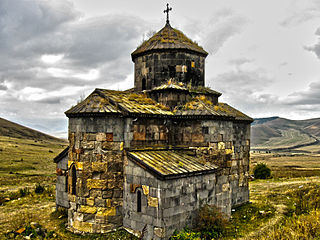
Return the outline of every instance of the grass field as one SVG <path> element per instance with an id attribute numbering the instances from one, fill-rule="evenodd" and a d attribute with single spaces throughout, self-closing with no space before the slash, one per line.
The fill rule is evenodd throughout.
<path id="1" fill-rule="evenodd" d="M 1 163 L 0 170 L 0 191 L 12 189 L 14 190 L 18 187 L 32 186 L 36 183 L 43 182 L 47 184 L 52 184 L 55 179 L 55 163 L 53 162 L 53 158 L 66 147 L 67 143 L 63 141 L 42 140 L 40 141 L 28 139 L 13 138 L 2 136 L 0 136 L 0 159 Z"/>
<path id="2" fill-rule="evenodd" d="M 286 178 L 301 177 L 316 176 L 320 176 L 320 159 L 319 155 L 305 154 L 280 153 L 279 153 L 251 153 L 251 165 L 253 168 L 256 164 L 261 162 L 267 164 L 272 170 L 272 176 L 275 178 Z"/>
<path id="3" fill-rule="evenodd" d="M 232 219 L 229 226 L 229 233 L 222 239 L 320 239 L 320 189 L 320 157 L 316 155 L 266 154 L 251 154 L 251 168 L 260 162 L 266 163 L 272 170 L 273 179 L 250 181 L 250 199 L 252 203 L 236 208 L 233 212 Z M 30 223 L 35 222 L 39 223 L 46 232 L 47 239 L 137 239 L 124 231 L 118 231 L 114 233 L 103 235 L 88 235 L 84 236 L 72 234 L 66 230 L 66 213 L 61 211 L 55 211 L 55 165 L 52 160 L 66 145 L 62 142 L 51 142 L 17 139 L 5 137 L 0 137 L 0 159 L 2 163 L 0 171 L 0 227 L 0 239 L 23 239 L 23 236 L 13 232 L 21 229 L 31 234 L 32 230 Z M 39 188 L 39 183 L 43 191 L 36 193 L 36 188 Z"/>

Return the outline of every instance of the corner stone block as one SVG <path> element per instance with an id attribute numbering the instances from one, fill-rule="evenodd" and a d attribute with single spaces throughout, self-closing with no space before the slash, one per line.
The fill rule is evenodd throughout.
<path id="1" fill-rule="evenodd" d="M 144 195 L 149 195 L 149 186 L 143 185 L 142 186 L 142 187 Z"/>
<path id="2" fill-rule="evenodd" d="M 90 214 L 93 214 L 97 212 L 97 208 L 95 207 L 87 206 L 83 206 L 83 204 L 80 208 L 79 212 Z"/>
<path id="3" fill-rule="evenodd" d="M 75 162 L 76 168 L 78 170 L 83 170 L 83 162 Z"/>
<path id="4" fill-rule="evenodd" d="M 96 216 L 100 217 L 109 216 L 116 216 L 116 208 L 114 207 L 110 208 L 99 208 L 97 212 Z"/>
<path id="5" fill-rule="evenodd" d="M 82 232 L 93 233 L 93 226 L 92 228 L 93 224 L 92 223 L 84 222 L 74 221 L 73 225 L 73 229 L 74 228 L 77 230 Z"/>
<path id="6" fill-rule="evenodd" d="M 76 162 L 72 161 L 68 160 L 68 170 L 72 164 Z"/>
<path id="7" fill-rule="evenodd" d="M 106 180 L 92 179 L 88 179 L 87 182 L 87 188 L 90 189 L 101 189 L 105 187 L 106 187 L 107 182 Z"/>

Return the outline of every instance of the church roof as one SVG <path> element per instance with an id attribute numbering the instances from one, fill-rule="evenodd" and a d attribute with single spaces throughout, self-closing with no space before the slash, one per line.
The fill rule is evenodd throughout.
<path id="1" fill-rule="evenodd" d="M 207 56 L 208 54 L 203 48 L 196 43 L 190 39 L 180 31 L 176 29 L 171 27 L 171 25 L 167 23 L 163 28 L 149 39 L 143 42 L 131 55 L 132 59 L 147 52 L 163 50 L 185 50 L 195 52 L 202 55 Z"/>
<path id="2" fill-rule="evenodd" d="M 186 91 L 196 94 L 209 95 L 221 96 L 222 95 L 221 93 L 211 89 L 208 87 L 201 86 L 197 86 L 187 85 L 181 82 L 178 82 L 175 78 L 171 78 L 166 82 L 159 86 L 153 88 L 151 91 L 161 91 L 172 90 L 177 91 L 175 90 Z"/>
<path id="3" fill-rule="evenodd" d="M 140 165 L 153 173 L 158 177 L 163 178 L 174 178 L 184 176 L 200 174 L 212 172 L 216 171 L 217 166 L 209 162 L 205 161 L 200 158 L 195 156 L 194 152 L 183 150 L 154 150 L 150 151 L 132 151 L 128 152 L 128 156 Z"/>
<path id="4" fill-rule="evenodd" d="M 95 89 L 87 98 L 64 113 L 69 117 L 88 115 L 100 115 L 113 114 L 125 116 L 129 115 L 140 116 L 182 118 L 198 117 L 221 118 L 226 118 L 230 120 L 252 121 L 254 120 L 243 113 L 224 103 L 219 103 L 215 105 L 204 95 L 199 94 L 190 101 L 183 105 L 179 106 L 172 110 L 169 108 L 147 97 L 146 93 L 136 93 L 129 91 L 120 91 L 101 89 Z"/>
<path id="5" fill-rule="evenodd" d="M 136 114 L 161 115 L 173 115 L 173 113 L 165 106 L 161 104 L 157 103 L 153 100 L 149 98 L 144 94 L 139 94 L 131 92 L 110 90 L 102 89 L 96 89 L 93 93 L 89 95 L 86 99 L 77 105 L 65 112 L 67 116 L 83 114 L 129 114 L 127 113 Z"/>

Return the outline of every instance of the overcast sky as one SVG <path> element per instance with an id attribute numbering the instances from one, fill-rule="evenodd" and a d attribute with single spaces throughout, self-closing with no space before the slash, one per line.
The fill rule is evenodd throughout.
<path id="1" fill-rule="evenodd" d="M 165 25 L 165 16 L 163 12 L 167 1 L 133 0 L 106 1 L 102 0 L 0 0 L 0 117 L 61 137 L 67 130 L 67 119 L 64 112 L 96 88 L 125 89 L 133 87 L 133 65 L 130 54 L 152 32 L 160 30 Z M 226 102 L 253 117 L 279 116 L 294 119 L 303 119 L 320 117 L 320 0 L 314 0 L 200 0 L 196 1 L 172 0 L 170 4 L 173 9 L 170 13 L 170 22 L 172 26 L 182 31 L 190 38 L 195 40 L 209 52 L 206 62 L 206 85 L 223 93 L 219 101 Z"/>

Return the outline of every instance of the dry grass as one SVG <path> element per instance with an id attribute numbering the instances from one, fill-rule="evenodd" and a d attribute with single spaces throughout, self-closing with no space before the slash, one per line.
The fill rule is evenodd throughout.
<path id="1" fill-rule="evenodd" d="M 43 140 L 39 141 L 37 140 L 23 139 L 0 136 L 0 159 L 1 163 L 0 170 L 0 191 L 9 190 L 14 190 L 18 187 L 32 186 L 36 183 L 43 182 L 53 183 L 55 176 L 55 164 L 52 159 L 66 147 L 65 142 L 47 141 Z"/>
<path id="2" fill-rule="evenodd" d="M 301 177 L 320 176 L 320 157 L 316 155 L 293 154 L 289 153 L 275 154 L 251 153 L 251 170 L 258 163 L 265 163 L 271 168 L 272 172 L 272 176 L 275 178 L 288 178 Z"/>
<path id="3" fill-rule="evenodd" d="M 233 226 L 236 230 L 229 239 L 241 238 L 248 239 L 317 239 L 320 231 L 319 222 L 319 210 L 313 208 L 314 205 L 306 204 L 302 201 L 317 203 L 317 199 L 312 197 L 320 195 L 318 191 L 320 184 L 320 172 L 319 156 L 312 155 L 286 156 L 276 156 L 272 154 L 252 154 L 252 166 L 259 162 L 263 162 L 270 166 L 276 178 L 265 180 L 257 180 L 250 182 L 250 191 L 252 204 L 238 208 L 234 214 Z M 26 226 L 31 222 L 38 222 L 46 229 L 55 233 L 56 239 L 129 239 L 133 237 L 122 231 L 107 235 L 91 235 L 81 236 L 70 233 L 65 228 L 66 219 L 64 214 L 55 211 L 55 198 L 54 194 L 55 168 L 52 158 L 65 147 L 60 144 L 19 140 L 0 137 L 0 148 L 5 150 L 0 153 L 3 168 L 14 170 L 14 175 L 4 171 L 0 171 L 0 199 L 9 197 L 10 201 L 5 202 L 0 208 L 0 239 L 8 239 L 4 234 L 8 231 L 14 231 Z M 35 184 L 40 182 L 45 186 L 46 192 L 39 194 L 34 193 Z M 33 162 L 39 163 L 32 165 L 36 169 L 24 168 L 24 163 L 28 166 Z M 307 209 L 299 213 L 296 208 L 297 204 Z M 21 190 L 27 188 L 25 196 L 19 195 Z M 23 162 L 14 161 L 23 157 Z M 4 144 L 7 139 L 8 143 Z"/>

